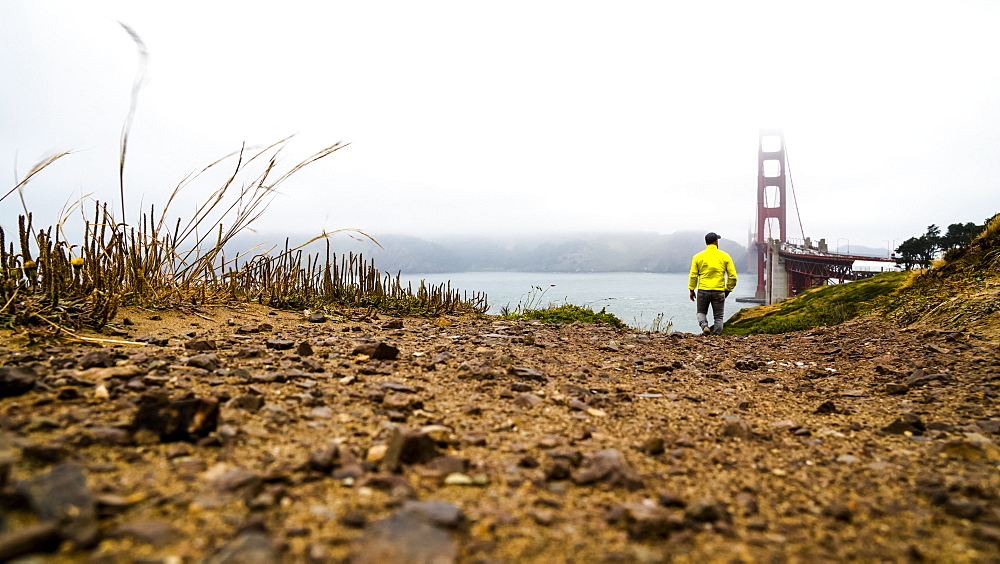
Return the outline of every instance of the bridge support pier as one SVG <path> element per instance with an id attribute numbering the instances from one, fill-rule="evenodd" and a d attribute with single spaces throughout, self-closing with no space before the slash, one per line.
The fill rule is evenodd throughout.
<path id="1" fill-rule="evenodd" d="M 781 241 L 774 239 L 769 239 L 766 249 L 767 258 L 764 262 L 766 269 L 764 303 L 769 305 L 780 302 L 790 296 L 789 274 L 786 269 L 785 260 L 780 254 Z"/>

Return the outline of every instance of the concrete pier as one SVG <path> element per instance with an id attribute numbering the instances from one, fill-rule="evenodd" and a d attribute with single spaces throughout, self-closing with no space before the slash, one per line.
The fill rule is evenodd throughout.
<path id="1" fill-rule="evenodd" d="M 766 287 L 765 304 L 772 304 L 777 303 L 789 297 L 789 282 L 784 259 L 780 253 L 782 243 L 778 240 L 770 239 L 767 244 L 766 275 L 765 279 Z"/>

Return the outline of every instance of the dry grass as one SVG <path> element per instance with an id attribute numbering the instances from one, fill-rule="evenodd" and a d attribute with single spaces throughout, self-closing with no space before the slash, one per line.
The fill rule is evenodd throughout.
<path id="1" fill-rule="evenodd" d="M 899 291 L 885 309 L 889 318 L 903 325 L 915 324 L 949 328 L 970 328 L 989 334 L 995 334 L 1000 326 L 1000 256 L 1000 213 L 988 221 L 984 230 L 967 245 L 948 251 L 942 265 L 920 271 L 911 277 L 907 286 Z"/>
<path id="2" fill-rule="evenodd" d="M 448 283 L 437 286 L 402 287 L 399 274 L 393 277 L 359 255 L 336 256 L 331 250 L 328 232 L 292 249 L 287 240 L 279 253 L 250 251 L 226 257 L 225 245 L 263 215 L 276 189 L 296 172 L 346 146 L 339 143 L 324 148 L 281 172 L 277 157 L 288 138 L 253 152 L 245 147 L 214 162 L 178 184 L 159 213 L 152 205 L 132 226 L 115 217 L 108 205 L 96 201 L 84 216 L 82 200 L 68 207 L 80 210 L 83 238 L 77 245 L 67 240 L 65 226 L 69 213 L 55 226 L 36 231 L 30 211 L 19 216 L 16 240 L 8 242 L 0 227 L 0 326 L 57 331 L 85 327 L 100 328 L 112 318 L 120 305 L 185 308 L 207 303 L 251 301 L 282 308 L 357 308 L 399 315 L 438 315 L 446 313 L 483 313 L 488 308 L 485 294 L 459 295 Z M 233 167 L 223 183 L 186 219 L 171 217 L 170 208 L 184 189 L 207 172 L 222 166 Z M 5 197 L 24 189 L 30 179 L 66 153 L 39 162 Z M 326 254 L 304 252 L 306 245 L 326 238 Z M 354 235 L 371 238 L 363 232 L 352 229 Z"/>
<path id="3" fill-rule="evenodd" d="M 32 178 L 69 153 L 61 152 L 39 162 L 0 201 L 18 192 L 24 213 L 19 216 L 16 240 L 8 243 L 0 227 L 0 326 L 59 333 L 86 326 L 100 328 L 109 322 L 121 304 L 183 308 L 211 302 L 252 301 L 277 307 L 302 308 L 354 307 L 395 314 L 422 315 L 463 312 L 484 313 L 488 307 L 485 294 L 460 295 L 447 284 L 402 288 L 399 278 L 383 273 L 360 255 L 337 256 L 330 251 L 329 234 L 324 232 L 303 245 L 290 249 L 287 241 L 278 255 L 250 250 L 228 258 L 225 253 L 226 244 L 262 216 L 276 190 L 299 170 L 347 146 L 339 142 L 324 148 L 282 171 L 277 160 L 289 137 L 261 149 L 242 148 L 210 164 L 179 182 L 158 214 L 153 205 L 131 225 L 125 219 L 125 169 L 129 138 L 148 57 L 147 48 L 138 33 L 121 23 L 135 44 L 140 60 L 131 92 L 130 108 L 122 128 L 118 171 L 121 206 L 117 218 L 107 205 L 95 200 L 89 216 L 82 211 L 87 202 L 81 199 L 66 208 L 80 211 L 83 228 L 80 244 L 71 243 L 64 227 L 72 213 L 64 211 L 56 225 L 36 232 L 22 194 Z M 171 206 L 190 185 L 223 167 L 233 167 L 220 186 L 212 191 L 186 220 L 172 215 Z M 326 255 L 304 254 L 304 246 L 321 239 L 327 239 Z M 374 240 L 362 231 L 347 229 L 357 235 Z"/>

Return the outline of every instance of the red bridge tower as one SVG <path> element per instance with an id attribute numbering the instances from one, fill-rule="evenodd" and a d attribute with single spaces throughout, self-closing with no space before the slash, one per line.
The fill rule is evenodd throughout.
<path id="1" fill-rule="evenodd" d="M 755 298 L 763 301 L 766 296 L 765 274 L 766 270 L 765 259 L 767 248 L 765 229 L 768 219 L 777 219 L 780 242 L 787 242 L 786 233 L 786 164 L 785 147 L 782 129 L 761 129 L 759 133 L 757 205 L 756 245 L 757 251 L 757 272 L 758 280 Z M 769 201 L 769 195 L 773 201 Z"/>

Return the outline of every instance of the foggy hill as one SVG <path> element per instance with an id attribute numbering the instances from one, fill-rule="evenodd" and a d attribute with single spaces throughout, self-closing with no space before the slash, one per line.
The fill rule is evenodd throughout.
<path id="1" fill-rule="evenodd" d="M 350 252 L 363 254 L 366 259 L 374 259 L 377 268 L 387 272 L 421 273 L 477 271 L 568 272 L 657 272 L 670 273 L 687 272 L 692 255 L 704 248 L 703 232 L 678 232 L 673 234 L 633 233 L 587 233 L 533 236 L 457 236 L 437 238 L 433 240 L 394 234 L 372 234 L 382 247 L 364 238 L 354 239 L 343 233 L 332 235 L 330 242 L 331 251 L 340 254 Z M 284 247 L 285 237 L 265 233 L 253 234 L 241 234 L 228 246 L 232 251 L 243 250 L 268 242 L 261 250 L 274 246 Z M 749 265 L 746 248 L 732 240 L 722 239 L 719 247 L 732 256 L 738 270 L 745 273 Z M 325 252 L 326 244 L 318 241 L 307 248 L 309 252 Z M 294 247 L 309 239 L 304 237 L 300 240 L 290 239 L 289 244 Z"/>
<path id="2" fill-rule="evenodd" d="M 890 250 L 886 247 L 878 248 L 859 245 L 850 245 L 848 246 L 841 246 L 839 250 L 843 253 L 859 256 L 868 256 L 878 258 L 886 258 L 889 254 Z M 836 252 L 838 248 L 834 247 L 829 250 Z"/>

